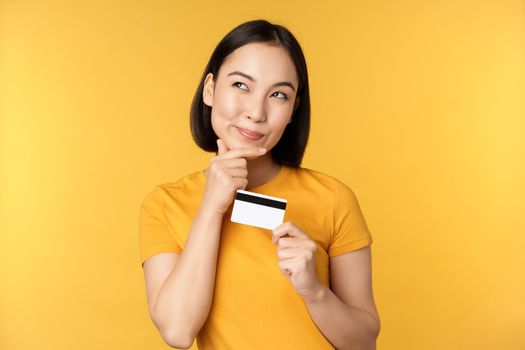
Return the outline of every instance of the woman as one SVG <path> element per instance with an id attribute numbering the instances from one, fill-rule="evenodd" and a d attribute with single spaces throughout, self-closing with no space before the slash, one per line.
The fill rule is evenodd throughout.
<path id="1" fill-rule="evenodd" d="M 140 247 L 151 318 L 166 342 L 175 348 L 189 348 L 196 337 L 199 349 L 373 349 L 381 325 L 372 294 L 370 247 L 372 240 L 354 192 L 343 183 L 328 175 L 300 166 L 308 139 L 310 120 L 310 104 L 306 62 L 298 42 L 286 28 L 261 20 L 242 23 L 225 36 L 215 49 L 204 72 L 191 107 L 191 128 L 194 139 L 203 150 L 217 152 L 206 169 L 192 173 L 175 182 L 157 186 L 144 200 L 141 207 Z M 232 204 L 238 189 L 287 199 L 285 221 L 271 231 L 230 221 Z"/>

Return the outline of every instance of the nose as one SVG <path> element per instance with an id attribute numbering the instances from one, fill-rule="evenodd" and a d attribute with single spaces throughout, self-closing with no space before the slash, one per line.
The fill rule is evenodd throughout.
<path id="1" fill-rule="evenodd" d="M 248 110 L 247 115 L 248 118 L 254 122 L 260 122 L 265 120 L 266 118 L 266 109 L 265 102 L 264 98 L 255 98 L 251 101 L 250 106 L 251 104 L 252 108 Z"/>

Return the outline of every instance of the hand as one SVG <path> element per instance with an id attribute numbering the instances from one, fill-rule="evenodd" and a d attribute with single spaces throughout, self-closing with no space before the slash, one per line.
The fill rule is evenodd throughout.
<path id="1" fill-rule="evenodd" d="M 279 258 L 279 268 L 290 280 L 295 290 L 303 297 L 309 297 L 318 292 L 323 285 L 317 277 L 316 273 L 315 254 L 317 247 L 316 243 L 305 233 L 300 228 L 289 221 L 274 228 L 272 235 L 272 242 L 277 244 L 277 254 Z"/>
<path id="2" fill-rule="evenodd" d="M 222 139 L 217 139 L 218 151 L 216 156 L 212 158 L 209 167 L 205 170 L 206 180 L 206 186 L 201 206 L 222 214 L 227 211 L 234 198 L 235 194 L 238 189 L 244 190 L 248 183 L 247 177 L 248 173 L 247 168 L 247 159 L 254 159 L 266 153 L 266 150 L 262 151 L 257 147 L 242 148 L 230 150 Z"/>

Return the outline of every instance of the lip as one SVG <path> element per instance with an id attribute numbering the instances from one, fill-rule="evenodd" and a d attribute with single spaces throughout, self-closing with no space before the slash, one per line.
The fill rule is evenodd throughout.
<path id="1" fill-rule="evenodd" d="M 263 137 L 265 135 L 255 132 L 245 129 L 237 127 L 236 128 L 241 135 L 248 139 L 253 140 L 257 140 Z"/>

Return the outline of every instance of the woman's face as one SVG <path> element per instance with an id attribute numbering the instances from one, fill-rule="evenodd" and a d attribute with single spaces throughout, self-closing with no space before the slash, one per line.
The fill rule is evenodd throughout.
<path id="1" fill-rule="evenodd" d="M 211 122 L 216 135 L 223 140 L 230 149 L 253 146 L 264 147 L 269 151 L 277 144 L 286 127 L 290 121 L 295 107 L 299 101 L 295 99 L 298 86 L 298 80 L 294 64 L 285 49 L 263 43 L 250 43 L 239 48 L 230 54 L 223 63 L 216 78 L 210 72 L 205 79 L 203 95 L 204 103 L 211 107 Z"/>

